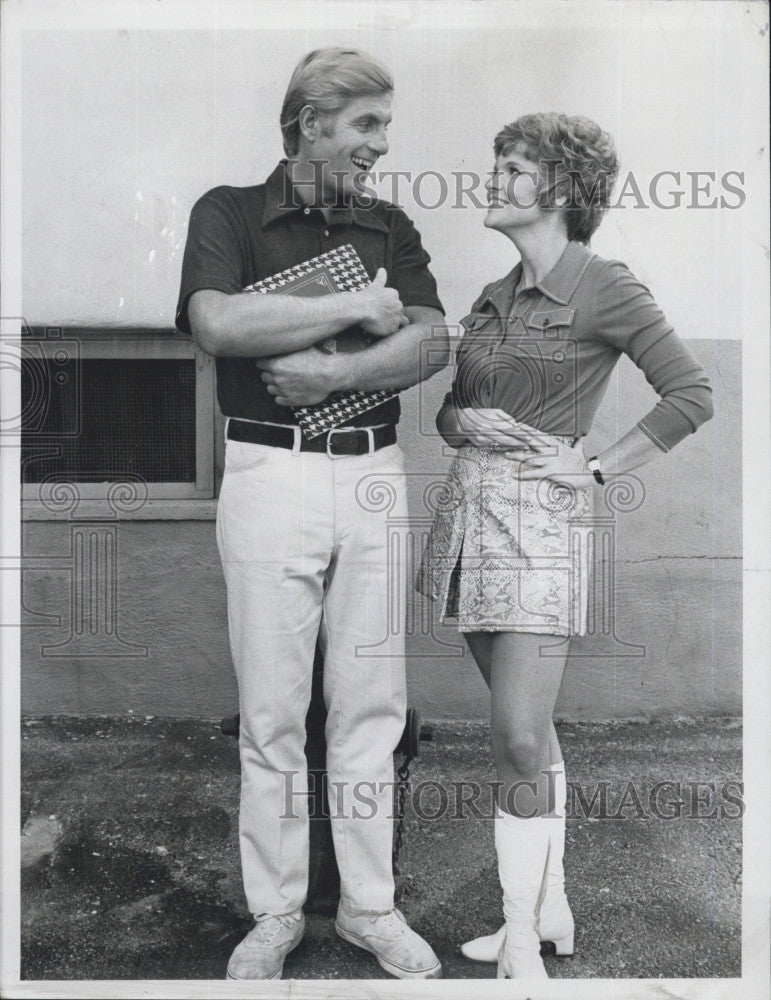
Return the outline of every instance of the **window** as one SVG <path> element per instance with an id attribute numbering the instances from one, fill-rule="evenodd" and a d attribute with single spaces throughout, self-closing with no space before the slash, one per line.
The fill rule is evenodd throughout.
<path id="1" fill-rule="evenodd" d="M 128 517 L 205 516 L 212 513 L 215 490 L 215 436 L 216 413 L 213 359 L 199 351 L 190 339 L 172 330 L 39 327 L 24 329 L 20 345 L 22 415 L 21 479 L 26 517 L 72 516 L 74 504 L 92 513 Z"/>

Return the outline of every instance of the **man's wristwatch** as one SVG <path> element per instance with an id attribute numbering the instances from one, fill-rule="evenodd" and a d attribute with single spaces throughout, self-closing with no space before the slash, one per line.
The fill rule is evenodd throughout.
<path id="1" fill-rule="evenodd" d="M 605 483 L 605 479 L 600 469 L 599 462 L 597 456 L 594 456 L 587 461 L 587 466 L 592 473 L 595 479 L 599 484 L 604 485 Z"/>

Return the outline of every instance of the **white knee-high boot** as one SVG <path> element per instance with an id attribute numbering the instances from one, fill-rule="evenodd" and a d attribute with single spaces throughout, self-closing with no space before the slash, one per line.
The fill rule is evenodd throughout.
<path id="1" fill-rule="evenodd" d="M 549 769 L 552 773 L 555 798 L 554 810 L 546 818 L 549 828 L 549 852 L 539 912 L 539 935 L 541 941 L 553 941 L 557 955 L 572 955 L 574 950 L 574 921 L 565 892 L 564 860 L 565 840 L 565 823 L 567 800 L 567 792 L 564 763 L 560 762 Z"/>
<path id="2" fill-rule="evenodd" d="M 552 773 L 551 783 L 554 794 L 554 809 L 544 820 L 549 826 L 549 851 L 538 919 L 538 933 L 541 941 L 553 941 L 557 955 L 572 955 L 574 948 L 574 920 L 566 897 L 563 861 L 565 840 L 565 820 L 567 804 L 567 788 L 564 761 L 552 765 L 548 770 Z M 496 962 L 505 934 L 505 927 L 501 926 L 494 934 L 479 937 L 461 945 L 459 950 L 469 959 L 482 962 Z"/>
<path id="3" fill-rule="evenodd" d="M 549 847 L 547 822 L 541 817 L 523 819 L 498 810 L 495 819 L 495 839 L 500 880 L 503 892 L 503 906 L 505 922 L 505 937 L 499 953 L 497 977 L 516 979 L 544 979 L 548 977 L 540 955 L 540 943 L 537 929 L 537 911 L 543 883 Z"/>

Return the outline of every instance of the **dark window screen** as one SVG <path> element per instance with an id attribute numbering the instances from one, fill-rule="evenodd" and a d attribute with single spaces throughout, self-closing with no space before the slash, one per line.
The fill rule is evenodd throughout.
<path id="1" fill-rule="evenodd" d="M 191 359 L 120 359 L 83 359 L 63 365 L 52 359 L 41 359 L 22 365 L 22 478 L 25 483 L 74 479 L 83 482 L 121 481 L 123 476 L 140 477 L 148 482 L 196 482 L 195 360 Z"/>

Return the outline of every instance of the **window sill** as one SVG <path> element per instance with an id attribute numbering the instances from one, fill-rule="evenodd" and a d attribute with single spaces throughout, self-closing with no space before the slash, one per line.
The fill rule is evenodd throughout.
<path id="1" fill-rule="evenodd" d="M 128 511 L 118 511 L 104 500 L 92 499 L 84 499 L 79 502 L 74 510 L 70 508 L 57 510 L 38 500 L 22 500 L 21 511 L 23 521 L 109 521 L 201 520 L 214 521 L 216 514 L 217 501 L 213 499 L 147 499 L 138 508 Z"/>

